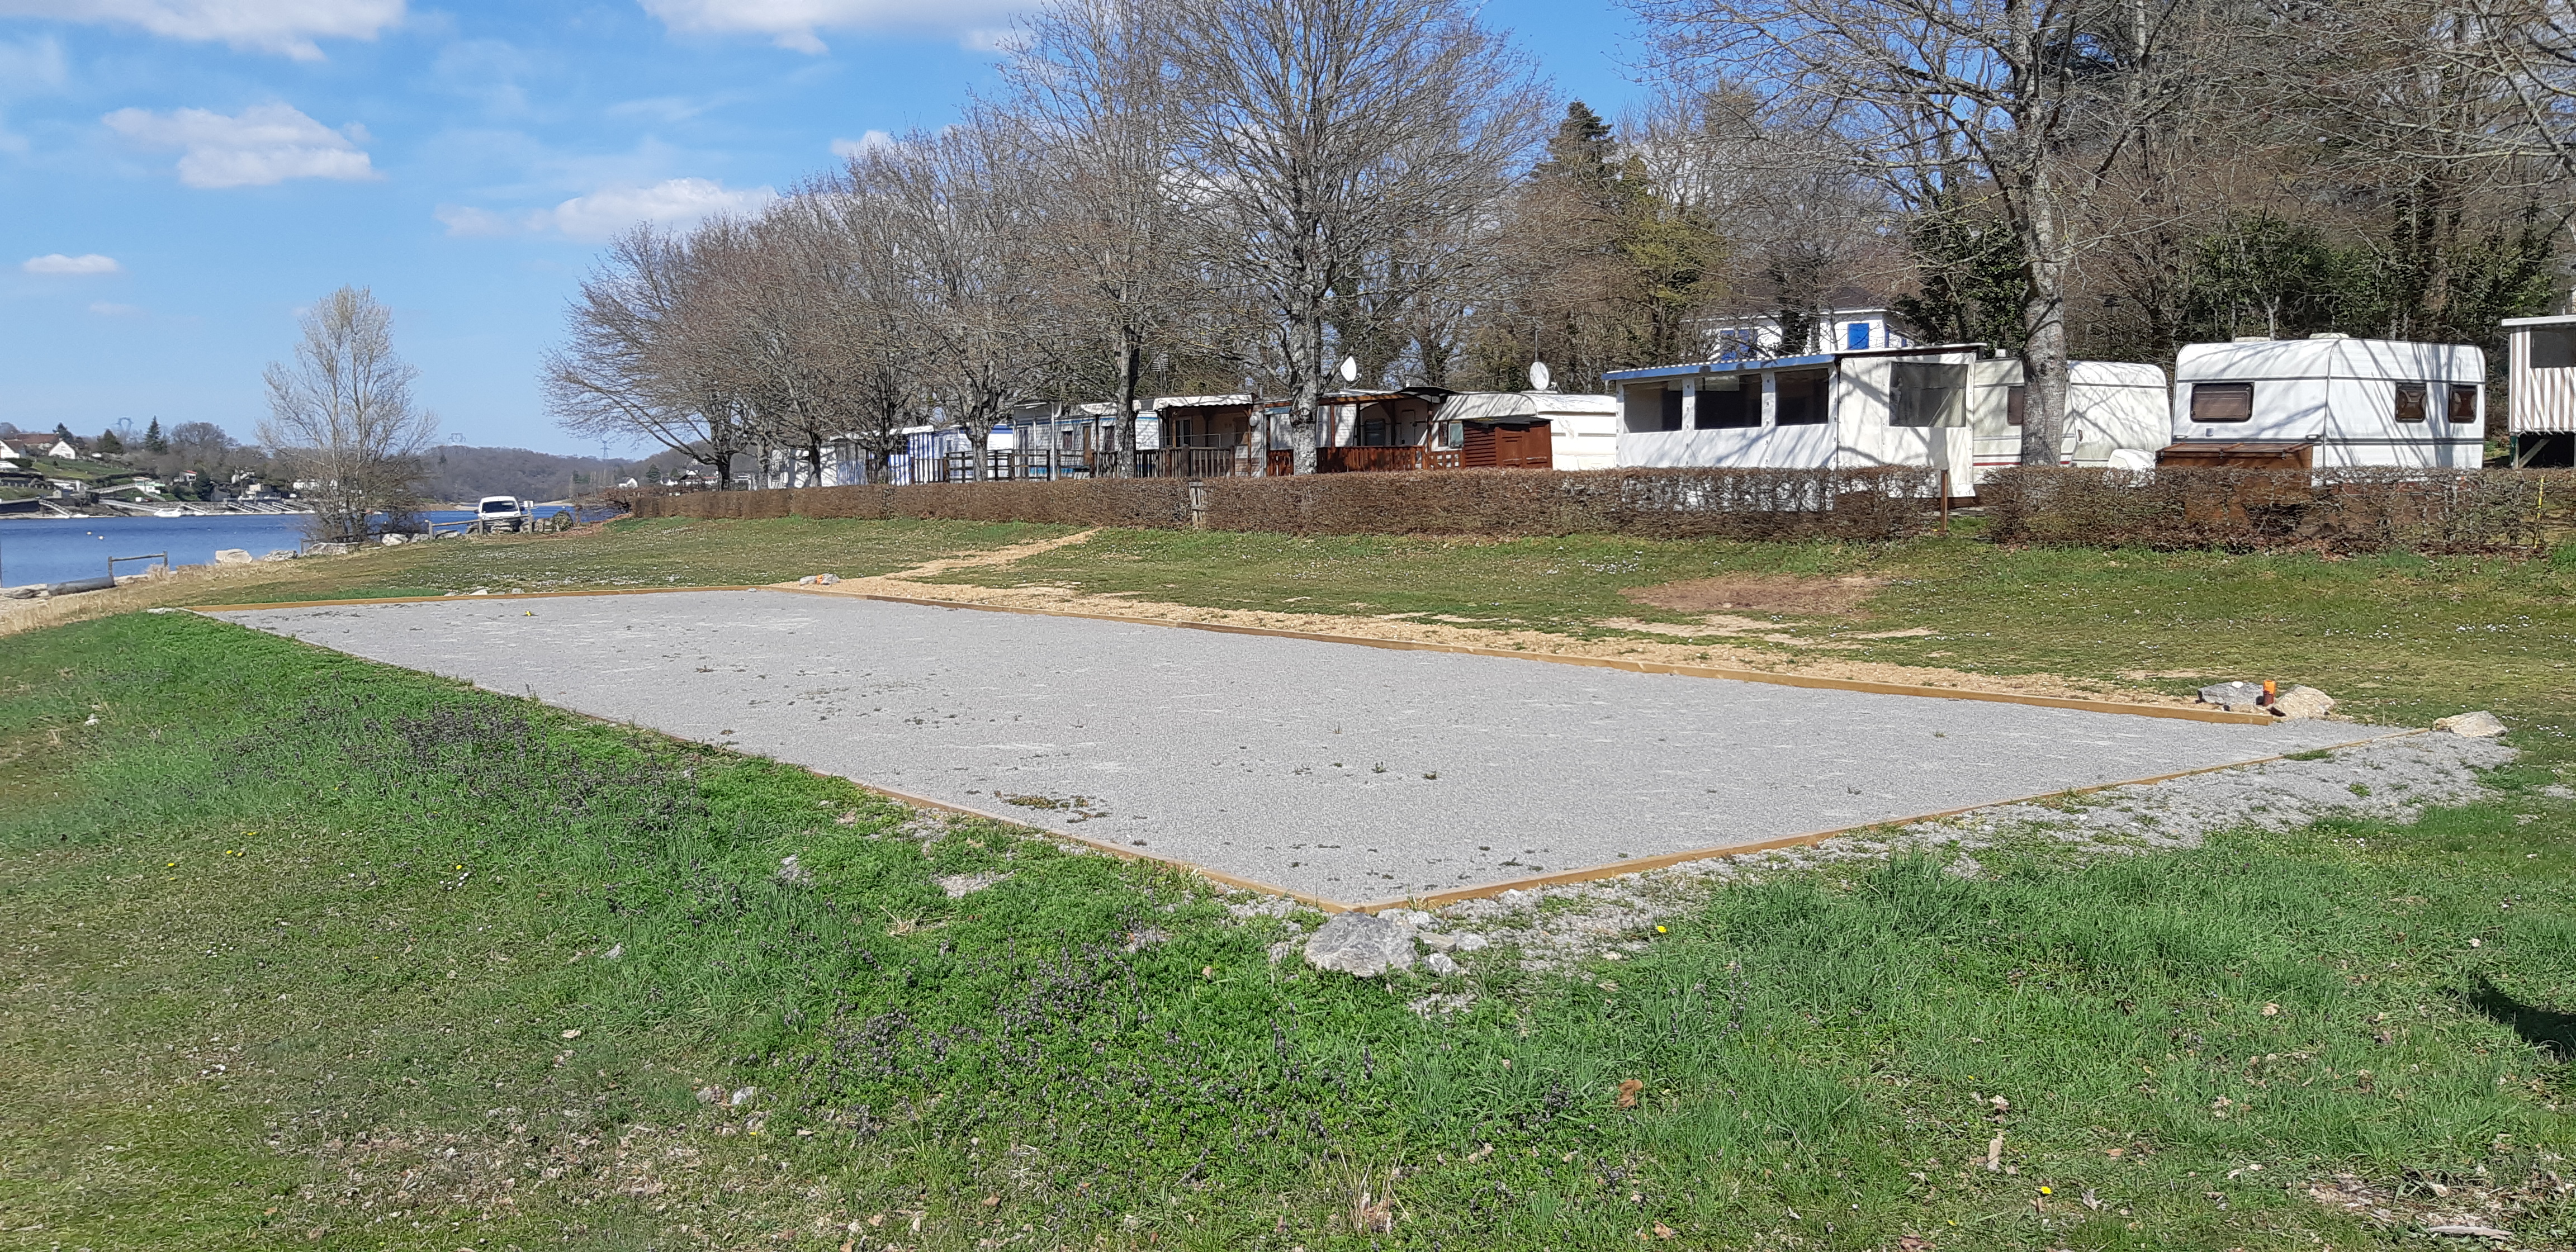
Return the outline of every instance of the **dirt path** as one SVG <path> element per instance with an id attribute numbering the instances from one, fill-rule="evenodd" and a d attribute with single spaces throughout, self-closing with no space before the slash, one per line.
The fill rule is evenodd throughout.
<path id="1" fill-rule="evenodd" d="M 1541 655 L 1624 659 L 1664 664 L 1734 668 L 1844 680 L 1915 685 L 2032 696 L 2116 700 L 2141 704 L 2186 705 L 2190 700 L 2114 683 L 2047 674 L 1995 675 L 1813 655 L 1786 655 L 1780 648 L 1628 638 L 1587 640 L 1542 631 L 1492 629 L 1395 617 L 1206 608 L 1131 598 L 1130 593 L 1088 594 L 1057 585 L 989 587 L 919 581 L 965 568 L 1006 566 L 1030 556 L 1087 541 L 1096 531 L 926 563 L 890 574 L 846 579 L 831 587 L 778 584 L 782 589 L 821 594 L 879 596 L 1157 621 L 1198 623 L 1523 652 Z M 1614 629 L 1635 629 L 1639 624 L 1606 618 L 1597 624 Z"/>

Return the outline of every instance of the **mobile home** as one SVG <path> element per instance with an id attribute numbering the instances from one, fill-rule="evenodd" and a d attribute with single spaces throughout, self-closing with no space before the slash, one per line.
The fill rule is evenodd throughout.
<path id="1" fill-rule="evenodd" d="M 2508 334 L 2508 432 L 2512 464 L 2517 468 L 2535 466 L 2564 467 L 2576 465 L 2576 315 L 2506 319 L 2502 323 Z"/>
<path id="2" fill-rule="evenodd" d="M 1964 495 L 1986 470 L 2018 462 L 2023 389 L 2019 362 L 1988 358 L 1980 344 L 1837 352 L 1761 361 L 1720 361 L 1614 372 L 1607 377 L 1621 390 L 1616 463 L 1622 466 L 1733 466 L 1763 468 L 1848 468 L 1899 464 L 1947 469 L 1953 491 Z M 2064 460 L 2082 465 L 2146 464 L 2152 450 L 2166 443 L 2164 375 L 2152 365 L 2076 362 L 2072 369 Z"/>
<path id="3" fill-rule="evenodd" d="M 2190 455 L 2195 445 L 2250 444 L 2292 449 L 2311 467 L 2376 466 L 2475 468 L 2483 462 L 2485 358 L 2477 347 L 2320 335 L 2300 340 L 2253 340 L 2184 346 L 2177 357 L 2169 456 Z"/>

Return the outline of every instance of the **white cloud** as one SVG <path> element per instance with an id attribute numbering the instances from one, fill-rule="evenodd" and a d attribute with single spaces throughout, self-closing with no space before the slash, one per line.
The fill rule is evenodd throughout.
<path id="1" fill-rule="evenodd" d="M 895 143 L 893 136 L 885 130 L 871 129 L 855 140 L 835 138 L 830 143 L 830 151 L 836 156 L 847 159 L 893 147 Z"/>
<path id="2" fill-rule="evenodd" d="M 76 256 L 54 253 L 26 259 L 21 266 L 23 271 L 33 274 L 64 275 L 96 275 L 121 273 L 122 266 L 111 257 L 95 253 Z"/>
<path id="3" fill-rule="evenodd" d="M 951 0 L 947 3 L 927 3 L 922 0 L 641 0 L 643 8 L 675 32 L 717 34 L 752 34 L 766 36 L 781 47 L 817 55 L 828 50 L 816 32 L 833 28 L 869 30 L 899 29 L 969 31 L 990 20 L 1035 6 L 1022 0 Z"/>
<path id="4" fill-rule="evenodd" d="M 757 212 L 777 197 L 771 188 L 728 189 L 718 181 L 700 178 L 675 178 L 647 186 L 613 185 L 560 203 L 553 208 L 514 215 L 465 206 L 442 206 L 433 213 L 453 237 L 488 237 L 522 233 L 556 233 L 580 241 L 601 241 L 642 222 L 681 228 L 720 214 Z"/>
<path id="5" fill-rule="evenodd" d="M 0 17 L 29 17 L 93 24 L 131 26 L 162 37 L 199 42 L 221 42 L 240 49 L 282 54 L 300 60 L 320 60 L 323 55 L 314 38 L 373 39 L 379 32 L 404 20 L 406 0 L 0 0 Z"/>
<path id="6" fill-rule="evenodd" d="M 130 108 L 107 114 L 102 123 L 143 145 L 185 149 L 177 167 L 182 183 L 201 188 L 269 185 L 296 178 L 370 180 L 382 177 L 357 145 L 368 137 L 361 126 L 332 130 L 283 102 L 250 107 L 235 117 L 200 109 L 181 109 L 165 114 Z"/>

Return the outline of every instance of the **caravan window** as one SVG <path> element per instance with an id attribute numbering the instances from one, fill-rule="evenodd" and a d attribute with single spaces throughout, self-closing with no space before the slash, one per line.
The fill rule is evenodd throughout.
<path id="1" fill-rule="evenodd" d="M 2478 410 L 2479 386 L 2475 384 L 2454 384 L 2448 388 L 2446 417 L 2449 422 L 2458 425 L 2474 425 L 2478 420 Z"/>
<path id="2" fill-rule="evenodd" d="M 1891 364 L 1889 425 L 1899 427 L 1965 426 L 1965 396 L 1969 366 L 1963 363 L 1900 361 Z"/>
<path id="3" fill-rule="evenodd" d="M 2427 420 L 2426 407 L 2427 384 L 2422 383 L 2396 383 L 2395 388 L 2395 420 L 2401 423 L 2422 423 Z"/>
<path id="4" fill-rule="evenodd" d="M 2247 382 L 2233 383 L 2193 383 L 2190 401 L 2191 421 L 2203 423 L 2230 423 L 2251 421 L 2252 411 L 2253 383 Z"/>
<path id="5" fill-rule="evenodd" d="M 1828 420 L 1828 382 L 1830 375 L 1824 370 L 1810 371 L 1782 372 L 1778 375 L 1775 424 L 1781 426 L 1825 424 Z"/>
<path id="6" fill-rule="evenodd" d="M 2007 388 L 2006 409 L 2006 421 L 2008 426 L 2016 428 L 2021 427 L 2025 424 L 2027 397 L 2027 388 L 2023 385 L 2014 385 Z"/>
<path id="7" fill-rule="evenodd" d="M 1722 429 L 1760 426 L 1760 392 L 1754 380 L 1759 376 L 1739 376 L 1723 380 L 1732 386 L 1718 390 L 1719 379 L 1704 379 L 1697 394 L 1697 411 L 1694 426 L 1699 429 Z"/>

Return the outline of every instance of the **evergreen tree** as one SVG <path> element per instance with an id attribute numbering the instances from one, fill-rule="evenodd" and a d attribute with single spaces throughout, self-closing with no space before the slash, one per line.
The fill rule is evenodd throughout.
<path id="1" fill-rule="evenodd" d="M 121 454 L 125 449 L 122 441 L 112 428 L 104 431 L 94 442 L 93 449 L 96 453 L 103 455 Z"/>
<path id="2" fill-rule="evenodd" d="M 147 451 L 154 454 L 166 453 L 168 449 L 167 438 L 156 416 L 150 422 L 144 437 L 144 446 Z"/>

